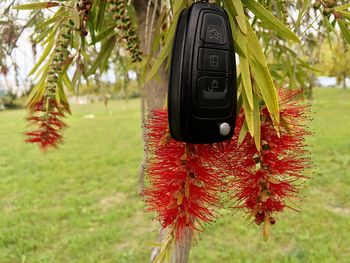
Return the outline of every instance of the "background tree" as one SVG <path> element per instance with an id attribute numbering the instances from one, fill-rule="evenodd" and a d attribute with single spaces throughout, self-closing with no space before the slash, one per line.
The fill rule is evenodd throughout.
<path id="1" fill-rule="evenodd" d="M 332 46 L 331 50 L 327 44 L 328 43 L 324 43 L 325 48 L 322 49 L 321 59 L 319 65 L 322 70 L 322 72 L 326 72 L 327 75 L 336 77 L 337 81 L 337 84 L 341 85 L 345 90 L 347 86 L 346 81 L 350 74 L 350 54 L 348 45 L 342 41 L 338 41 Z"/>

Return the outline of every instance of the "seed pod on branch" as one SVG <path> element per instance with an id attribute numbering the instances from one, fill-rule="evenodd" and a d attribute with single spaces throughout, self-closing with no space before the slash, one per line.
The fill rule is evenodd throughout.
<path id="1" fill-rule="evenodd" d="M 131 56 L 131 61 L 134 63 L 142 61 L 142 53 L 140 49 L 140 41 L 136 33 L 136 31 L 127 10 L 125 0 L 109 0 L 109 7 L 108 11 L 112 16 L 114 20 L 116 20 L 117 26 L 116 24 L 117 29 L 121 31 L 122 38 L 127 44 L 126 49 L 130 52 Z"/>

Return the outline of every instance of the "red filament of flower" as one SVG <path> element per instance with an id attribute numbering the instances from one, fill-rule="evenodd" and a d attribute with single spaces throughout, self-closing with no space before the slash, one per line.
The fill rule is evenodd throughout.
<path id="1" fill-rule="evenodd" d="M 157 213 L 157 216 L 163 228 L 171 227 L 174 231 L 176 240 L 180 240 L 184 232 L 185 228 L 190 228 L 193 233 L 203 230 L 203 223 L 208 223 L 213 221 L 216 215 L 215 208 L 221 207 L 220 194 L 223 190 L 225 185 L 223 177 L 217 175 L 215 169 L 209 165 L 208 159 L 216 149 L 210 145 L 195 145 L 178 142 L 172 139 L 168 132 L 168 118 L 166 110 L 153 110 L 146 123 L 147 133 L 145 138 L 147 150 L 149 154 L 146 169 L 150 185 L 144 192 L 144 196 L 147 204 L 147 211 L 153 211 Z"/>
<path id="2" fill-rule="evenodd" d="M 306 169 L 310 168 L 311 164 L 311 160 L 307 156 L 309 153 L 305 146 L 305 136 L 311 135 L 304 123 L 308 120 L 308 106 L 301 103 L 294 99 L 300 92 L 292 91 L 280 91 L 280 114 L 281 122 L 278 127 L 280 131 L 280 135 L 277 134 L 266 107 L 262 109 L 261 138 L 262 149 L 259 151 L 256 147 L 253 139 L 248 133 L 243 141 L 238 147 L 237 136 L 234 137 L 230 144 L 225 145 L 222 155 L 229 159 L 231 164 L 230 168 L 233 172 L 232 181 L 232 197 L 237 200 L 238 206 L 254 216 L 256 224 L 260 224 L 267 221 L 274 225 L 275 221 L 272 215 L 277 212 L 282 212 L 285 207 L 292 208 L 289 203 L 294 199 L 298 198 L 298 193 L 303 185 L 303 180 L 307 178 L 303 174 Z M 236 132 L 239 133 L 244 121 L 244 117 L 241 113 L 238 118 Z"/>
<path id="3" fill-rule="evenodd" d="M 27 137 L 25 141 L 29 143 L 37 143 L 42 150 L 46 150 L 51 147 L 56 148 L 58 144 L 62 142 L 62 131 L 66 126 L 62 119 L 64 118 L 64 111 L 69 112 L 68 108 L 63 106 L 52 100 L 43 98 L 29 108 L 29 116 L 26 118 L 29 124 L 33 129 L 25 133 L 26 137 Z"/>

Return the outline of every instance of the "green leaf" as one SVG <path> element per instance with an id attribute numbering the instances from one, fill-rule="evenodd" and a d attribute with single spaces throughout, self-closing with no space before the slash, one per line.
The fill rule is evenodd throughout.
<path id="1" fill-rule="evenodd" d="M 46 47 L 43 52 L 41 56 L 36 64 L 30 72 L 28 76 L 30 76 L 35 73 L 40 66 L 49 54 L 51 51 L 53 47 L 55 42 L 55 38 L 54 37 L 55 33 L 54 31 L 49 35 L 48 40 L 49 40 Z"/>
<path id="2" fill-rule="evenodd" d="M 176 17 L 172 22 L 166 37 L 164 46 L 163 46 L 159 56 L 153 63 L 153 65 L 149 73 L 146 78 L 146 82 L 148 82 L 152 79 L 153 79 L 155 75 L 164 61 L 169 55 L 171 52 L 171 48 L 173 41 L 177 24 L 177 21 L 179 17 L 178 13 Z M 176 1 L 175 4 L 177 3 Z"/>
<path id="3" fill-rule="evenodd" d="M 153 247 L 160 247 L 163 245 L 160 243 L 151 241 L 147 241 L 146 243 L 145 241 L 145 244 Z"/>
<path id="4" fill-rule="evenodd" d="M 252 137 L 254 136 L 254 120 L 253 111 L 249 104 L 247 96 L 244 87 L 242 90 L 243 107 L 244 111 L 245 119 L 246 120 L 249 131 Z"/>
<path id="5" fill-rule="evenodd" d="M 244 35 L 248 34 L 247 33 L 246 18 L 243 8 L 243 6 L 241 0 L 232 0 L 232 2 L 234 6 L 236 13 L 237 11 L 237 15 L 235 18 L 236 21 L 239 27 L 239 28 Z M 230 2 L 229 0 L 228 2 Z"/>
<path id="6" fill-rule="evenodd" d="M 336 12 L 341 11 L 348 9 L 349 7 L 350 9 L 350 3 L 342 5 L 341 6 L 335 7 L 335 11 L 338 11 Z"/>
<path id="7" fill-rule="evenodd" d="M 338 20 L 338 24 L 342 33 L 342 34 L 347 42 L 350 44 L 350 34 L 349 30 L 346 25 L 344 21 L 340 19 Z"/>
<path id="8" fill-rule="evenodd" d="M 276 89 L 269 71 L 267 68 L 261 66 L 258 62 L 254 60 L 251 66 L 252 71 L 256 86 L 257 86 L 261 93 L 265 102 L 267 108 L 273 120 L 277 123 L 279 123 L 279 110 L 278 99 Z"/>
<path id="9" fill-rule="evenodd" d="M 255 34 L 252 27 L 251 27 L 249 23 L 247 23 L 248 28 L 247 39 L 246 37 L 247 48 L 249 49 L 249 53 L 254 55 L 254 56 L 256 59 L 262 66 L 267 67 L 266 59 L 263 51 L 260 44 L 258 39 Z"/>
<path id="10" fill-rule="evenodd" d="M 65 73 L 62 73 L 62 77 L 61 77 L 64 84 L 68 89 L 72 91 L 71 86 L 71 82 L 68 76 L 67 72 L 63 72 Z"/>
<path id="11" fill-rule="evenodd" d="M 254 0 L 242 0 L 242 1 L 248 8 L 257 17 L 271 29 L 275 30 L 279 35 L 287 39 L 289 39 L 295 42 L 300 42 L 299 38 L 289 29 L 279 20 L 275 17 L 267 10 L 260 4 Z"/>
<path id="12" fill-rule="evenodd" d="M 113 25 L 111 26 L 105 30 L 101 32 L 95 37 L 94 42 L 90 43 L 92 44 L 95 44 L 102 41 L 103 40 L 107 38 L 112 36 L 114 33 L 115 26 Z"/>
<path id="13" fill-rule="evenodd" d="M 246 49 L 245 38 L 240 36 L 244 34 L 238 29 L 236 24 L 231 16 L 229 16 L 230 24 L 231 24 L 232 32 L 233 39 L 235 52 L 241 57 L 247 57 L 246 53 Z M 243 39 L 244 40 L 242 44 L 238 41 L 241 40 Z M 237 39 L 240 37 L 241 39 Z"/>
<path id="14" fill-rule="evenodd" d="M 226 10 L 227 10 L 229 14 L 229 18 L 233 18 L 232 19 L 238 15 L 233 4 L 233 1 L 230 0 L 225 2 L 226 6 Z"/>
<path id="15" fill-rule="evenodd" d="M 101 26 L 102 26 L 104 17 L 107 4 L 107 1 L 105 0 L 99 0 L 99 3 L 95 5 L 98 6 L 98 11 L 96 16 L 96 20 L 95 22 L 97 31 L 98 30 L 100 30 Z"/>
<path id="16" fill-rule="evenodd" d="M 74 9 L 71 9 L 71 17 L 74 23 L 74 25 L 76 28 L 80 28 L 80 19 L 79 12 L 76 8 L 72 8 Z"/>
<path id="17" fill-rule="evenodd" d="M 350 20 L 350 12 L 348 11 L 339 11 L 338 14 L 340 14 L 342 17 L 347 19 Z"/>
<path id="18" fill-rule="evenodd" d="M 243 89 L 245 90 L 245 94 L 249 103 L 250 108 L 252 109 L 254 108 L 253 101 L 253 95 L 251 81 L 251 77 L 250 72 L 249 63 L 248 59 L 241 57 L 240 60 L 240 72 L 242 77 Z"/>
<path id="19" fill-rule="evenodd" d="M 71 86 L 73 90 L 77 90 L 79 89 L 75 89 L 80 80 L 82 73 L 82 69 L 81 71 L 80 66 L 78 66 L 74 74 L 71 82 Z"/>
<path id="20" fill-rule="evenodd" d="M 87 73 L 88 76 L 95 73 L 98 67 L 103 67 L 108 60 L 109 57 L 111 53 L 115 46 L 116 41 L 116 37 L 112 37 L 102 45 L 101 50 L 98 55 L 96 59 Z"/>
<path id="21" fill-rule="evenodd" d="M 260 112 L 260 108 L 259 99 L 256 95 L 254 98 L 254 109 L 253 113 L 254 119 L 254 141 L 257 149 L 260 151 L 261 145 L 261 127 Z"/>
<path id="22" fill-rule="evenodd" d="M 247 36 L 242 33 L 240 32 L 242 31 L 237 30 L 235 35 L 234 38 L 236 39 L 237 43 L 237 44 L 242 51 L 244 55 L 244 57 L 248 58 L 247 53 L 247 40 L 248 40 Z"/>
<path id="23" fill-rule="evenodd" d="M 276 89 L 269 71 L 267 67 L 264 67 L 254 59 L 252 62 L 251 67 L 253 75 L 256 85 L 260 91 L 263 97 L 264 101 L 271 116 L 275 123 L 279 123 L 279 106 L 277 94 Z"/>
<path id="24" fill-rule="evenodd" d="M 43 31 L 49 25 L 58 21 L 61 20 L 61 21 L 67 19 L 69 16 L 69 14 L 64 8 L 60 7 L 58 11 L 50 18 L 46 20 L 42 23 L 40 23 L 39 28 L 41 28 Z"/>
<path id="25" fill-rule="evenodd" d="M 46 80 L 49 69 L 49 64 L 48 64 L 43 67 L 44 69 L 39 81 L 38 82 L 34 88 L 31 91 L 26 101 L 26 105 L 30 105 L 29 106 L 36 102 L 40 100 L 45 91 Z"/>
<path id="26" fill-rule="evenodd" d="M 245 138 L 248 132 L 248 128 L 246 120 L 245 120 L 241 129 L 238 139 L 238 144 L 241 144 Z"/>
<path id="27" fill-rule="evenodd" d="M 44 2 L 42 3 L 38 2 L 36 3 L 32 3 L 26 4 L 15 6 L 14 5 L 13 9 L 20 10 L 29 10 L 42 9 L 49 8 L 57 6 L 59 6 L 59 3 L 55 2 Z"/>

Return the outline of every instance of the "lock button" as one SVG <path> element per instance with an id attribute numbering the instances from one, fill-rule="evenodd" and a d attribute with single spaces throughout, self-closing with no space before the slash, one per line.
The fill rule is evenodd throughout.
<path id="1" fill-rule="evenodd" d="M 232 63 L 227 63 L 232 60 L 231 53 L 231 52 L 223 50 L 217 49 L 201 48 L 199 49 L 198 68 L 199 70 L 208 71 L 212 71 L 226 73 L 231 73 L 232 71 Z"/>
<path id="2" fill-rule="evenodd" d="M 197 81 L 197 95 L 200 106 L 205 107 L 226 107 L 229 103 L 228 82 L 228 78 L 220 77 L 202 76 Z"/>

